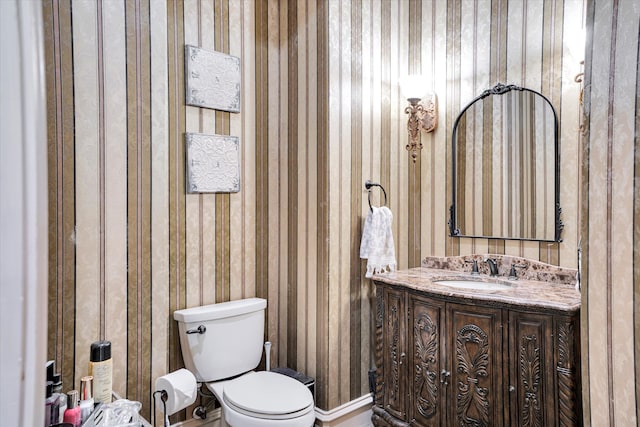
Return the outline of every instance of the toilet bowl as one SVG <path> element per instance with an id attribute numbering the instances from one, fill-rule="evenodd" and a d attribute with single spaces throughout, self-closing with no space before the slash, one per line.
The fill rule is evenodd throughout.
<path id="1" fill-rule="evenodd" d="M 198 382 L 202 383 L 214 393 L 222 408 L 221 427 L 311 427 L 315 420 L 315 408 L 312 394 L 304 384 L 290 377 L 278 373 L 266 371 L 254 371 L 261 359 L 263 345 L 265 300 L 258 298 L 245 299 L 174 311 L 174 318 L 178 323 L 181 347 L 185 367 L 194 374 Z"/>
<path id="2" fill-rule="evenodd" d="M 212 391 L 222 406 L 222 426 L 245 427 L 275 426 L 284 427 L 307 427 L 312 426 L 315 420 L 315 415 L 313 398 L 308 388 L 296 380 L 278 373 L 261 371 L 250 372 L 232 380 L 206 383 L 207 387 Z"/>

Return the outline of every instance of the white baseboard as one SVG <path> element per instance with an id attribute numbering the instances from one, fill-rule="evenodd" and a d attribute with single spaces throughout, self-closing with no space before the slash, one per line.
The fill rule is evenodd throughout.
<path id="1" fill-rule="evenodd" d="M 372 426 L 371 419 L 372 413 L 371 409 L 373 404 L 372 394 L 370 393 L 359 398 L 353 400 L 336 408 L 326 411 L 316 408 L 316 427 L 367 427 Z"/>

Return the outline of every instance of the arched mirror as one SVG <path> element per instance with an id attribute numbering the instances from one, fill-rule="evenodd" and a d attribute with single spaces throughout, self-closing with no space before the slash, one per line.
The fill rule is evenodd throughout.
<path id="1" fill-rule="evenodd" d="M 468 104 L 460 113 L 454 123 L 452 137 L 452 203 L 450 210 L 449 230 L 451 236 L 544 241 L 561 241 L 562 223 L 560 219 L 559 190 L 559 158 L 557 114 L 549 100 L 539 92 L 514 85 L 498 84 L 484 92 Z"/>

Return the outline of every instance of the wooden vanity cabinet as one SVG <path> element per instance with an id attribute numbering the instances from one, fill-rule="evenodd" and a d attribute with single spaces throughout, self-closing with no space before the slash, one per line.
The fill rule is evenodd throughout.
<path id="1" fill-rule="evenodd" d="M 563 426 L 578 425 L 576 397 L 577 353 L 576 338 L 577 316 L 565 316 L 504 308 L 487 304 L 469 304 L 444 297 L 425 294 L 377 282 L 378 316 L 376 322 L 376 346 L 377 380 L 372 422 L 377 426 Z"/>

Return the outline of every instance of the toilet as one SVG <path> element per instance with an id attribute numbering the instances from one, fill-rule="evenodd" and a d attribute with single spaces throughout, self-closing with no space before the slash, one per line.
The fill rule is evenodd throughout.
<path id="1" fill-rule="evenodd" d="M 198 382 L 205 384 L 221 404 L 222 409 L 221 426 L 244 427 L 278 426 L 283 427 L 309 427 L 314 424 L 315 414 L 313 397 L 309 389 L 299 381 L 284 375 L 268 371 L 255 371 L 262 356 L 266 299 L 250 298 L 174 311 L 174 318 L 178 323 L 182 354 L 186 368 L 194 374 Z"/>

